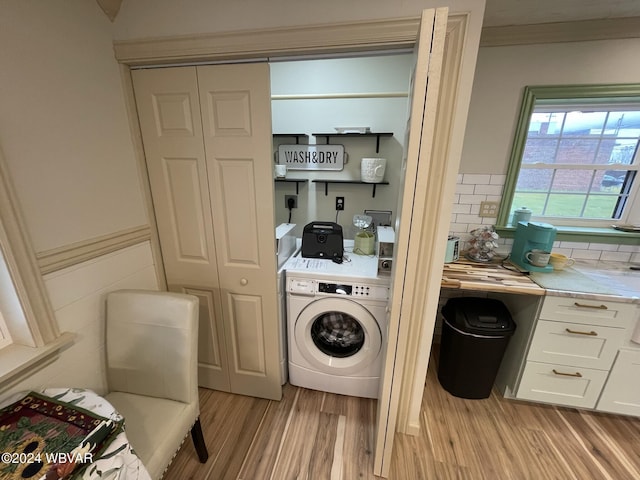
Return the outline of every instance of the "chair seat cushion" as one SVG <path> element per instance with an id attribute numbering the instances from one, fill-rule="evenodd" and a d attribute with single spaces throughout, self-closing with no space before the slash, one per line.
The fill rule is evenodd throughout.
<path id="1" fill-rule="evenodd" d="M 178 450 L 185 437 L 185 432 L 189 431 L 199 414 L 197 402 L 190 404 L 159 398 L 120 392 L 111 392 L 105 397 L 125 419 L 125 432 L 133 448 L 147 469 L 152 479 L 156 480 L 160 478 Z"/>

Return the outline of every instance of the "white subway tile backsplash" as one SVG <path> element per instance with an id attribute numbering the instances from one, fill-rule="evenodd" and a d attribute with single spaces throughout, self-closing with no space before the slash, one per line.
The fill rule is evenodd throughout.
<path id="1" fill-rule="evenodd" d="M 459 184 L 457 185 L 456 186 L 455 193 L 458 194 L 473 194 L 474 192 L 475 186 L 473 185 L 467 185 Z"/>
<path id="2" fill-rule="evenodd" d="M 621 252 L 603 251 L 600 257 L 600 260 L 614 261 L 621 262 L 629 262 L 632 254 L 627 252 Z"/>
<path id="3" fill-rule="evenodd" d="M 590 243 L 588 249 L 591 250 L 612 251 L 618 251 L 618 245 L 616 244 L 591 243 Z"/>
<path id="4" fill-rule="evenodd" d="M 507 176 L 503 174 L 458 174 L 450 227 L 450 232 L 460 237 L 464 242 L 470 238 L 469 231 L 484 225 L 493 225 L 497 219 L 489 217 L 479 217 L 480 207 L 480 202 L 484 201 L 501 202 L 503 189 Z M 554 251 L 577 259 L 594 260 L 602 259 L 612 261 L 640 263 L 640 245 L 623 245 L 598 243 L 555 241 L 553 247 Z M 498 243 L 510 246 L 514 243 L 512 239 L 500 239 Z M 469 247 L 463 244 L 463 248 Z"/>
<path id="5" fill-rule="evenodd" d="M 493 185 L 499 185 L 502 187 L 506 181 L 506 175 L 500 174 L 491 174 L 490 177 L 490 181 L 489 183 Z"/>
<path id="6" fill-rule="evenodd" d="M 623 252 L 636 253 L 640 253 L 640 246 L 638 245 L 620 245 L 618 249 L 618 251 Z"/>
<path id="7" fill-rule="evenodd" d="M 502 186 L 496 185 L 476 185 L 474 191 L 475 194 L 492 195 L 500 195 L 502 192 Z"/>
<path id="8" fill-rule="evenodd" d="M 482 219 L 476 215 L 470 215 L 458 214 L 457 217 L 457 221 L 458 223 L 477 224 L 481 223 Z"/>
<path id="9" fill-rule="evenodd" d="M 450 225 L 450 231 L 452 232 L 456 232 L 456 234 L 461 233 L 465 233 L 469 231 L 469 224 L 465 223 L 455 222 Z"/>
<path id="10" fill-rule="evenodd" d="M 454 204 L 452 209 L 452 213 L 456 214 L 460 213 L 461 214 L 467 214 L 471 213 L 472 204 L 461 204 L 457 203 L 459 204 Z"/>
<path id="11" fill-rule="evenodd" d="M 567 249 L 587 249 L 589 244 L 588 243 L 574 242 L 561 241 L 560 243 L 559 241 L 559 247 Z"/>
<path id="12" fill-rule="evenodd" d="M 483 195 L 460 195 L 460 199 L 459 203 L 466 204 L 479 204 L 480 202 L 485 200 L 485 196 Z"/>
<path id="13" fill-rule="evenodd" d="M 467 184 L 474 184 L 476 185 L 481 184 L 485 184 L 485 185 L 489 184 L 491 179 L 491 175 L 487 174 L 464 174 L 463 177 L 462 183 Z"/>
<path id="14" fill-rule="evenodd" d="M 599 260 L 600 258 L 601 252 L 599 251 L 583 249 L 573 249 L 571 256 L 575 259 L 594 260 Z"/>

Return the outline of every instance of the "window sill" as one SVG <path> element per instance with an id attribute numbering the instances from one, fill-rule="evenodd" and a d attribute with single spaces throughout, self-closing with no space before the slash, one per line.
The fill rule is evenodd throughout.
<path id="1" fill-rule="evenodd" d="M 582 242 L 595 243 L 633 245 L 640 245 L 640 233 L 619 231 L 611 228 L 567 227 L 557 227 L 556 241 Z M 516 228 L 511 226 L 496 226 L 495 229 L 501 238 L 514 238 Z"/>
<path id="2" fill-rule="evenodd" d="M 37 370 L 52 362 L 59 351 L 73 343 L 75 335 L 71 333 L 63 333 L 54 341 L 42 347 L 31 347 L 20 345 L 11 345 L 0 350 L 0 391 L 5 390 L 23 378 Z"/>

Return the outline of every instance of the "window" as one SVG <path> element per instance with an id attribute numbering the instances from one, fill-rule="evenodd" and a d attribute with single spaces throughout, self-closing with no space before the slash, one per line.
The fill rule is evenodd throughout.
<path id="1" fill-rule="evenodd" d="M 59 350 L 73 341 L 73 335 L 59 332 L 56 320 L 25 229 L 17 207 L 17 200 L 8 176 L 1 147 L 0 150 L 0 309 L 3 313 L 0 330 L 0 389 L 46 364 L 41 361 L 56 354 Z"/>
<path id="2" fill-rule="evenodd" d="M 3 316 L 0 308 L 0 349 L 11 344 L 12 340 L 11 336 Z"/>
<path id="3" fill-rule="evenodd" d="M 532 210 L 534 220 L 547 222 L 558 226 L 603 227 L 626 222 L 638 188 L 640 124 L 640 85 L 613 85 L 609 86 L 526 87 L 522 109 L 514 143 L 499 220 L 499 225 L 508 225 L 515 209 L 525 206 Z"/>

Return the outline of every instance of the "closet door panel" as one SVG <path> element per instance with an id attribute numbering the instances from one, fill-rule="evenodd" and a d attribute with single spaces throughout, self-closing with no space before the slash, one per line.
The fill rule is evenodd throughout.
<path id="1" fill-rule="evenodd" d="M 150 185 L 165 271 L 169 290 L 193 294 L 200 299 L 200 311 L 198 352 L 199 372 L 199 385 L 225 391 L 230 389 L 225 338 L 219 287 L 214 235 L 200 112 L 200 104 L 195 67 L 135 70 L 132 75 Z"/>
<path id="2" fill-rule="evenodd" d="M 211 290 L 204 290 L 193 288 L 184 288 L 182 292 L 199 297 L 199 312 L 198 367 L 199 385 L 225 391 L 230 391 L 229 373 L 228 372 L 226 346 L 224 340 L 224 334 L 220 304 L 218 297 L 218 292 Z"/>
<path id="3" fill-rule="evenodd" d="M 176 284 L 206 285 L 212 287 L 218 287 L 217 264 L 206 171 L 206 164 L 202 134 L 199 99 L 195 67 L 161 69 L 137 70 L 132 73 L 148 171 L 166 275 L 169 283 Z"/>
<path id="4" fill-rule="evenodd" d="M 227 352 L 235 358 L 230 364 L 230 381 L 233 392 L 279 400 L 281 393 L 276 278 L 273 177 L 272 171 L 271 144 L 270 78 L 268 64 L 235 64 L 197 67 L 211 208 L 215 227 L 214 231 L 225 327 L 227 346 Z"/>
<path id="5" fill-rule="evenodd" d="M 221 248 L 219 254 L 220 262 L 227 267 L 236 267 L 242 269 L 254 267 L 257 272 L 260 267 L 259 244 L 256 240 L 260 231 L 258 213 L 256 208 L 258 201 L 255 194 L 256 187 L 255 182 L 254 162 L 249 159 L 219 159 L 211 163 L 209 169 L 212 181 L 219 178 L 219 190 L 216 196 L 219 200 L 221 216 L 220 222 L 224 224 L 224 228 L 219 235 Z M 241 221 L 237 221 L 239 216 L 243 217 Z"/>

